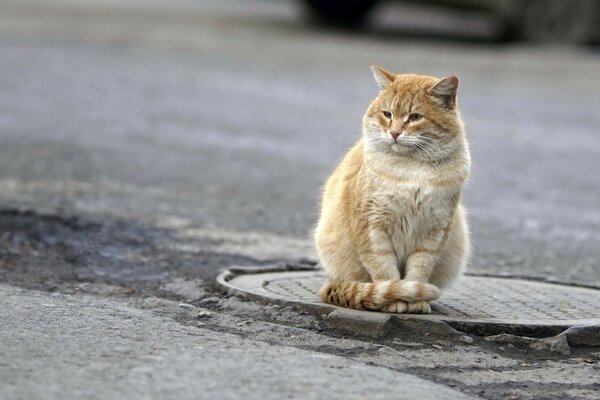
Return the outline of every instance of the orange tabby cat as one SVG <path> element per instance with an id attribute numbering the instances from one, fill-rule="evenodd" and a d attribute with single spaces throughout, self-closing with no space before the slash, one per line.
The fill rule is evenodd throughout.
<path id="1" fill-rule="evenodd" d="M 351 308 L 401 313 L 430 313 L 429 301 L 439 298 L 441 288 L 460 275 L 469 252 L 468 234 L 464 208 L 461 204 L 462 189 L 470 171 L 470 157 L 456 98 L 458 80 L 454 75 L 443 79 L 409 74 L 394 74 L 378 66 L 370 66 L 380 89 L 379 96 L 372 102 L 363 118 L 363 136 L 347 154 L 327 182 L 323 196 L 321 215 L 315 234 L 316 247 L 328 281 L 320 291 L 324 302 Z"/>

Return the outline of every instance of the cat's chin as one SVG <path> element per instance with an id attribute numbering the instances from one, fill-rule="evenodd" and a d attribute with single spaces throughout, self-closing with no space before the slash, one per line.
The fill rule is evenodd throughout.
<path id="1" fill-rule="evenodd" d="M 390 147 L 395 153 L 402 154 L 406 154 L 410 152 L 411 152 L 411 147 L 397 143 L 393 143 Z"/>

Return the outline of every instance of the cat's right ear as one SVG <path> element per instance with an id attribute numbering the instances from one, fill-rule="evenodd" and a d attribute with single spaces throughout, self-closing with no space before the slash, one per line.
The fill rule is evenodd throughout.
<path id="1" fill-rule="evenodd" d="M 435 85 L 428 92 L 437 99 L 443 107 L 453 109 L 456 103 L 456 97 L 459 81 L 456 76 L 452 75 L 443 78 Z"/>
<path id="2" fill-rule="evenodd" d="M 381 67 L 374 64 L 370 64 L 371 69 L 374 77 L 378 85 L 380 90 L 383 90 L 394 80 L 395 76 L 394 74 Z"/>

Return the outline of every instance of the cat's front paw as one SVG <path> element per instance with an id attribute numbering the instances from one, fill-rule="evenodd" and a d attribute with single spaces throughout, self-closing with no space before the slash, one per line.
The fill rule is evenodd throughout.
<path id="1" fill-rule="evenodd" d="M 408 303 L 401 301 L 399 301 L 394 303 L 388 304 L 387 305 L 383 307 L 381 311 L 391 313 L 406 313 L 408 309 Z"/>
<path id="2" fill-rule="evenodd" d="M 419 314 L 427 314 L 431 313 L 431 308 L 429 302 L 425 301 L 419 301 L 417 302 L 407 303 L 407 309 L 406 313 Z"/>

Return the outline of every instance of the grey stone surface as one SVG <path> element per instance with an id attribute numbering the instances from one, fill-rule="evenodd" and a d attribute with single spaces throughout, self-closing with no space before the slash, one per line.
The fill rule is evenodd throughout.
<path id="1" fill-rule="evenodd" d="M 375 338 L 383 338 L 388 334 L 391 328 L 391 315 L 382 313 L 366 313 L 356 310 L 339 308 L 329 313 L 324 323 L 328 329 L 343 333 L 355 335 L 364 336 Z"/>
<path id="2" fill-rule="evenodd" d="M 485 340 L 490 342 L 503 343 L 522 345 L 526 345 L 531 348 L 537 350 L 546 350 L 559 353 L 565 355 L 569 355 L 571 351 L 567 338 L 564 332 L 553 337 L 545 338 L 538 338 L 526 337 L 509 334 L 503 334 L 493 335 L 485 337 Z"/>
<path id="3" fill-rule="evenodd" d="M 583 325 L 581 326 L 575 326 L 570 328 L 564 332 L 565 335 L 568 340 L 569 344 L 573 345 L 594 346 L 600 346 L 600 325 Z"/>
<path id="4" fill-rule="evenodd" d="M 597 398 L 598 385 L 597 381 L 598 367 L 594 364 L 580 363 L 566 374 L 563 366 L 553 361 L 549 360 L 541 362 L 529 364 L 527 372 L 519 371 L 500 371 L 492 369 L 476 371 L 464 371 L 460 373 L 443 373 L 442 376 L 451 376 L 458 381 L 467 382 L 484 387 L 493 383 L 502 382 L 507 393 L 513 393 L 504 398 L 513 397 L 519 399 L 523 398 L 530 399 L 544 399 L 548 398 L 557 399 L 570 398 L 567 393 L 571 392 L 567 387 L 574 382 L 581 386 L 581 393 L 574 398 L 586 398 L 593 399 Z M 519 394 L 516 388 L 522 385 L 532 386 L 545 385 L 537 394 Z"/>
<path id="5" fill-rule="evenodd" d="M 562 333 L 558 335 L 550 338 L 541 339 L 536 342 L 530 344 L 530 347 L 539 350 L 548 350 L 559 353 L 565 355 L 569 355 L 571 351 L 566 335 Z"/>
<path id="6" fill-rule="evenodd" d="M 470 344 L 474 342 L 473 338 L 470 338 L 472 337 L 465 335 L 463 335 L 458 338 L 459 341 L 465 343 Z"/>
<path id="7" fill-rule="evenodd" d="M 451 389 L 416 377 L 375 366 L 369 366 L 337 356 L 302 350 L 280 345 L 272 345 L 222 332 L 184 326 L 167 317 L 112 301 L 87 295 L 67 295 L 28 291 L 0 285 L 0 376 L 0 398 L 5 400 L 58 399 L 113 399 L 117 398 L 140 399 L 276 399 L 287 398 L 322 399 L 326 391 L 342 398 L 355 399 L 369 398 L 384 399 L 466 399 L 470 397 Z"/>

